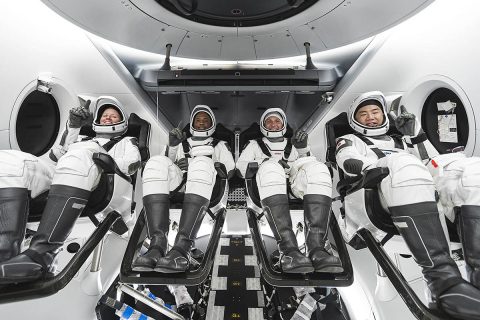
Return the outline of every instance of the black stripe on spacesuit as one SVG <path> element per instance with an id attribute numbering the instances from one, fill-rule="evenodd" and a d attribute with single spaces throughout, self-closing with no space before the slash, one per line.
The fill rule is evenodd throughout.
<path id="1" fill-rule="evenodd" d="M 427 151 L 423 142 L 421 142 L 417 144 L 418 149 L 419 153 L 420 156 L 422 160 L 430 159 Z"/>

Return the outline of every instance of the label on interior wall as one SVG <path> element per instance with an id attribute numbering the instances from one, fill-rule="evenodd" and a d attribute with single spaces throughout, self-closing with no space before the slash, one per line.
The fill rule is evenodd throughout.
<path id="1" fill-rule="evenodd" d="M 455 114 L 448 114 L 446 115 L 438 115 L 438 125 L 439 141 L 442 142 L 458 143 L 457 125 L 456 116 Z"/>
<path id="2" fill-rule="evenodd" d="M 449 100 L 445 102 L 441 102 L 437 103 L 437 107 L 438 111 L 453 112 L 456 106 L 456 103 Z"/>

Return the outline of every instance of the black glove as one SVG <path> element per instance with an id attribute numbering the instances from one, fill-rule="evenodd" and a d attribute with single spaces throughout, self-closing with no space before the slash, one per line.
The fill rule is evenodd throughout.
<path id="1" fill-rule="evenodd" d="M 183 130 L 178 127 L 174 128 L 169 132 L 169 146 L 174 147 L 178 145 L 188 138 L 186 137 L 186 133 L 182 131 Z"/>
<path id="2" fill-rule="evenodd" d="M 84 105 L 79 107 L 70 109 L 69 118 L 69 127 L 72 128 L 80 128 L 84 125 L 88 124 L 92 122 L 92 115 L 89 111 L 89 106 L 91 102 L 90 100 L 87 100 Z"/>
<path id="3" fill-rule="evenodd" d="M 308 141 L 308 135 L 305 131 L 301 130 L 297 130 L 291 139 L 291 142 L 293 146 L 297 149 L 302 149 L 307 147 Z"/>
<path id="4" fill-rule="evenodd" d="M 188 159 L 186 158 L 182 158 L 176 161 L 176 165 L 183 171 L 188 171 L 188 164 L 189 166 Z"/>
<path id="5" fill-rule="evenodd" d="M 390 114 L 394 120 L 395 126 L 403 135 L 412 137 L 417 135 L 420 129 L 420 125 L 417 120 L 414 114 L 408 112 L 406 108 L 402 104 L 399 108 L 397 104 L 396 106 L 392 107 L 390 111 Z"/>

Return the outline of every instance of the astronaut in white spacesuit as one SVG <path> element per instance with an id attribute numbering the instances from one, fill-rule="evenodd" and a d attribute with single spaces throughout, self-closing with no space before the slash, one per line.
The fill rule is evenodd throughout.
<path id="1" fill-rule="evenodd" d="M 325 249 L 331 207 L 332 183 L 328 168 L 311 155 L 307 133 L 303 131 L 297 131 L 291 140 L 284 137 L 287 129 L 287 121 L 285 113 L 279 108 L 269 108 L 262 114 L 260 121 L 260 128 L 264 138 L 250 141 L 242 152 L 235 166 L 244 177 L 249 162 L 256 162 L 260 165 L 256 177 L 256 181 L 262 206 L 266 214 L 267 219 L 277 241 L 281 255 L 280 264 L 283 272 L 290 273 L 327 272 L 339 272 L 344 271 L 339 258 L 328 253 Z M 289 201 L 287 189 L 287 178 L 291 189 L 291 193 L 304 201 L 305 235 L 305 241 L 307 249 L 307 257 L 300 252 L 293 229 L 289 209 Z"/>
<path id="2" fill-rule="evenodd" d="M 379 189 L 397 228 L 405 240 L 416 261 L 421 267 L 434 302 L 438 303 L 448 314 L 459 318 L 480 319 L 480 292 L 478 288 L 479 263 L 480 201 L 480 158 L 467 158 L 462 154 L 453 154 L 439 155 L 424 133 L 414 115 L 410 113 L 402 106 L 391 111 L 396 127 L 404 137 L 386 135 L 389 128 L 385 97 L 381 92 L 375 91 L 362 94 L 353 103 L 348 112 L 348 122 L 357 133 L 343 136 L 337 139 L 336 154 L 337 164 L 349 176 L 361 175 L 373 167 L 388 167 L 390 174 L 379 184 Z M 443 234 L 435 196 L 435 189 L 439 194 L 441 209 L 453 211 L 453 207 L 460 207 L 460 224 L 466 260 L 472 269 L 472 282 L 477 288 L 463 280 L 455 262 L 450 257 L 448 244 Z M 447 214 L 452 221 L 453 215 Z"/>
<path id="3" fill-rule="evenodd" d="M 169 145 L 165 154 L 153 157 L 146 164 L 143 175 L 143 202 L 146 215 L 147 235 L 150 239 L 150 245 L 148 251 L 133 262 L 132 269 L 138 271 L 154 271 L 166 273 L 176 273 L 188 270 L 190 263 L 190 251 L 209 204 L 216 178 L 215 162 L 219 162 L 224 164 L 228 174 L 232 175 L 235 165 L 231 151 L 225 141 L 217 140 L 212 137 L 216 127 L 215 117 L 211 109 L 205 105 L 197 105 L 192 111 L 190 118 L 190 132 L 192 136 L 186 140 L 186 134 L 179 128 L 174 128 L 169 135 Z M 187 173 L 182 211 L 175 243 L 171 250 L 166 255 L 167 245 L 167 234 L 169 226 L 169 196 L 171 192 L 180 188 L 183 181 L 183 171 Z"/>
<path id="4" fill-rule="evenodd" d="M 56 255 L 71 231 L 76 220 L 83 210 L 90 196 L 100 180 L 101 170 L 92 159 L 95 153 L 109 154 L 114 160 L 119 169 L 126 175 L 133 175 L 141 165 L 141 160 L 135 137 L 122 137 L 128 126 L 128 118 L 118 100 L 113 97 L 104 96 L 97 98 L 92 127 L 96 134 L 96 138 L 80 140 L 79 134 L 81 126 L 93 121 L 88 108 L 89 100 L 85 106 L 71 109 L 65 132 L 59 145 L 51 149 L 50 157 L 57 165 L 26 153 L 12 150 L 0 152 L 0 220 L 0 247 L 3 251 L 0 266 L 0 282 L 20 282 L 34 280 L 51 273 L 55 266 L 54 260 Z M 24 234 L 28 211 L 28 193 L 33 198 L 49 189 L 50 190 L 38 229 L 32 238 L 28 249 L 18 255 Z"/>

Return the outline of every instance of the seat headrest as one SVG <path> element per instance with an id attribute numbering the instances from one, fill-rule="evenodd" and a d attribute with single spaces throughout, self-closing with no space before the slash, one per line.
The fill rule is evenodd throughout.
<path id="1" fill-rule="evenodd" d="M 260 129 L 260 125 L 255 122 L 251 124 L 249 128 L 240 133 L 239 143 L 240 149 L 240 151 L 242 151 L 249 140 L 253 140 L 257 139 L 262 138 L 264 137 Z M 291 138 L 293 135 L 293 130 L 287 123 L 287 128 L 286 132 L 284 136 L 286 138 Z"/>
<path id="2" fill-rule="evenodd" d="M 335 149 L 336 151 L 336 139 L 344 135 L 357 133 L 351 128 L 348 122 L 347 113 L 343 112 L 331 119 L 325 124 L 326 129 L 327 145 L 327 149 L 326 160 L 336 164 Z M 398 135 L 403 136 L 396 128 L 393 121 L 390 117 L 390 126 L 389 130 L 386 134 Z"/>
<path id="3" fill-rule="evenodd" d="M 216 128 L 213 134 L 212 133 L 212 138 L 225 141 L 229 145 L 230 149 L 230 150 L 234 150 L 235 146 L 235 134 L 230 130 L 226 128 L 223 124 L 219 123 L 217 123 Z M 181 130 L 186 133 L 187 137 L 187 138 L 192 136 L 190 132 L 190 123 L 187 123 L 185 127 Z"/>
<path id="4" fill-rule="evenodd" d="M 134 113 L 131 113 L 129 117 L 127 131 L 123 135 L 123 137 L 135 137 L 138 141 L 138 147 L 140 152 L 142 163 L 148 160 L 150 156 L 149 149 L 149 144 L 151 125 L 148 121 L 144 120 Z M 93 130 L 91 125 L 83 125 L 80 131 L 80 135 L 88 136 L 93 138 L 97 135 Z"/>

